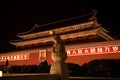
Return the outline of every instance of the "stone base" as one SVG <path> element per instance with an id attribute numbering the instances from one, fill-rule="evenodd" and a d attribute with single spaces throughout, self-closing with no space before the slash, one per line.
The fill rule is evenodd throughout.
<path id="1" fill-rule="evenodd" d="M 52 66 L 51 64 L 50 74 L 54 74 L 60 76 L 60 80 L 69 80 L 69 72 L 67 64 L 64 62 L 58 61 L 54 61 L 56 62 L 53 62 Z"/>

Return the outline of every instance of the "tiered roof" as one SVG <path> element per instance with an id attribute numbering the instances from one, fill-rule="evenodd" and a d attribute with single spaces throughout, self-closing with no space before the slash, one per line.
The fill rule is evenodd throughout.
<path id="1" fill-rule="evenodd" d="M 19 33 L 16 35 L 22 39 L 18 40 L 12 41 L 10 43 L 18 47 L 28 46 L 39 45 L 53 44 L 53 38 L 54 37 L 50 36 L 50 31 L 52 31 L 56 34 L 59 34 L 61 37 L 64 43 L 66 43 L 70 41 L 71 39 L 73 43 L 74 42 L 75 42 L 79 40 L 81 41 L 82 40 L 88 40 L 86 41 L 92 40 L 96 40 L 94 39 L 101 40 L 115 40 L 105 32 L 108 32 L 103 28 L 101 24 L 99 24 L 95 16 L 96 13 L 92 14 L 90 14 L 76 17 L 63 20 L 41 25 L 36 25 L 30 30 L 26 32 L 20 33 Z"/>

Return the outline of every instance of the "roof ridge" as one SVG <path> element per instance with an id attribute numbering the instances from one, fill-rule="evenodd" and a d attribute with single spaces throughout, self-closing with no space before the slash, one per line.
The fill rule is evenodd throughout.
<path id="1" fill-rule="evenodd" d="M 20 33 L 17 34 L 17 36 L 26 34 L 30 32 L 39 27 L 41 27 L 54 24 L 62 22 L 76 19 L 84 17 L 91 15 L 94 15 L 88 19 L 90 20 L 94 19 L 95 16 L 97 12 L 97 10 L 93 10 L 91 13 L 79 16 L 74 17 L 61 20 L 52 22 L 45 24 L 40 24 L 42 25 L 35 24 L 32 29 L 28 30 L 28 31 Z"/>

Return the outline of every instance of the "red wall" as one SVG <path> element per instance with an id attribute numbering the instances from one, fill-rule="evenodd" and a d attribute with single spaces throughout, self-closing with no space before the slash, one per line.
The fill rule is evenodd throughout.
<path id="1" fill-rule="evenodd" d="M 84 63 L 88 63 L 90 61 L 97 59 L 120 59 L 120 52 L 115 52 L 117 53 L 110 53 L 98 54 L 84 55 L 80 55 L 68 56 L 67 60 L 66 61 L 66 62 L 71 63 L 80 64 L 78 65 L 83 65 Z M 40 49 L 36 49 L 38 50 L 35 50 L 29 53 L 29 50 L 25 53 L 29 54 L 29 59 L 25 60 L 19 60 L 9 61 L 9 65 L 11 66 L 16 65 L 38 65 L 40 64 L 39 53 Z M 75 49 L 83 48 L 94 47 L 98 46 L 111 45 L 117 45 L 119 44 L 120 46 L 120 41 L 113 41 L 109 42 L 102 42 L 87 44 L 80 44 L 82 45 L 78 44 L 74 45 L 69 45 L 65 46 L 66 48 L 66 50 Z M 51 58 L 52 48 L 52 47 L 50 48 L 46 48 L 47 52 L 46 50 L 46 57 L 48 64 L 51 64 L 53 62 Z M 0 61 L 0 65 L 4 65 L 5 63 L 5 61 Z M 20 53 L 18 52 L 20 51 L 17 52 L 16 53 Z M 21 52 L 24 53 L 24 51 Z M 13 53 L 11 54 L 14 54 L 15 52 Z M 2 57 L 4 55 L 3 53 Z M 1 54 L 0 57 L 1 59 Z"/>
<path id="2" fill-rule="evenodd" d="M 73 63 L 77 64 L 82 65 L 96 59 L 120 59 L 120 53 L 109 53 L 111 54 L 107 53 L 109 54 L 100 54 L 86 55 L 72 56 L 68 56 L 67 60 L 65 61 L 68 63 Z M 49 53 L 47 54 L 48 58 L 47 56 L 47 62 L 50 64 L 53 62 L 51 58 L 51 54 L 49 50 Z"/>
<path id="3" fill-rule="evenodd" d="M 97 59 L 120 59 L 120 53 L 113 53 L 109 54 L 110 53 L 106 54 L 101 54 L 87 55 L 73 56 L 69 56 L 66 61 L 66 62 L 73 63 L 77 64 L 82 65 L 85 63 L 89 63 L 87 62 Z"/>
<path id="4" fill-rule="evenodd" d="M 67 60 L 65 61 L 68 63 L 73 63 L 77 64 L 82 65 L 85 63 L 89 63 L 87 62 L 97 59 L 120 59 L 120 53 L 108 53 L 104 54 L 100 54 L 86 55 L 82 55 L 72 56 L 68 56 Z M 16 65 L 39 65 L 40 63 L 39 56 L 39 52 L 35 52 L 37 53 L 30 53 L 29 59 L 27 60 L 21 60 L 9 61 L 9 65 L 11 66 Z M 47 59 L 48 64 L 51 64 L 53 62 L 51 58 L 51 51 L 47 51 L 46 59 Z M 5 64 L 5 60 L 4 62 L 0 62 L 0 64 L 3 64 L 1 65 Z"/>

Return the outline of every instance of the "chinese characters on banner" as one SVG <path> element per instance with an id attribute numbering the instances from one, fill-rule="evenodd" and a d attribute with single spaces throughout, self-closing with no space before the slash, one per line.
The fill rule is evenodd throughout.
<path id="1" fill-rule="evenodd" d="M 120 53 L 120 44 L 116 45 L 112 45 L 102 46 L 92 47 L 84 48 L 74 49 L 66 50 L 68 56 L 72 56 L 85 55 L 99 54 L 103 54 L 116 53 Z M 29 59 L 30 55 L 29 52 L 28 54 L 24 54 L 12 55 L 4 56 L 0 56 L 0 61 L 4 61 L 9 60 L 9 61 L 20 60 L 25 60 Z M 46 49 L 42 50 L 40 50 L 39 53 L 39 58 L 40 62 L 44 62 L 46 59 Z"/>
<path id="2" fill-rule="evenodd" d="M 102 54 L 106 53 L 110 54 L 108 53 L 116 53 L 120 52 L 120 45 L 109 45 L 107 46 L 103 46 L 93 47 L 85 48 L 75 49 L 67 50 L 67 55 L 70 56 L 84 55 L 98 54 Z"/>
<path id="3" fill-rule="evenodd" d="M 24 60 L 29 59 L 29 54 L 21 54 L 17 55 L 12 55 L 4 56 L 0 57 L 0 61 L 4 61 L 9 60 L 9 61 L 20 60 Z"/>

